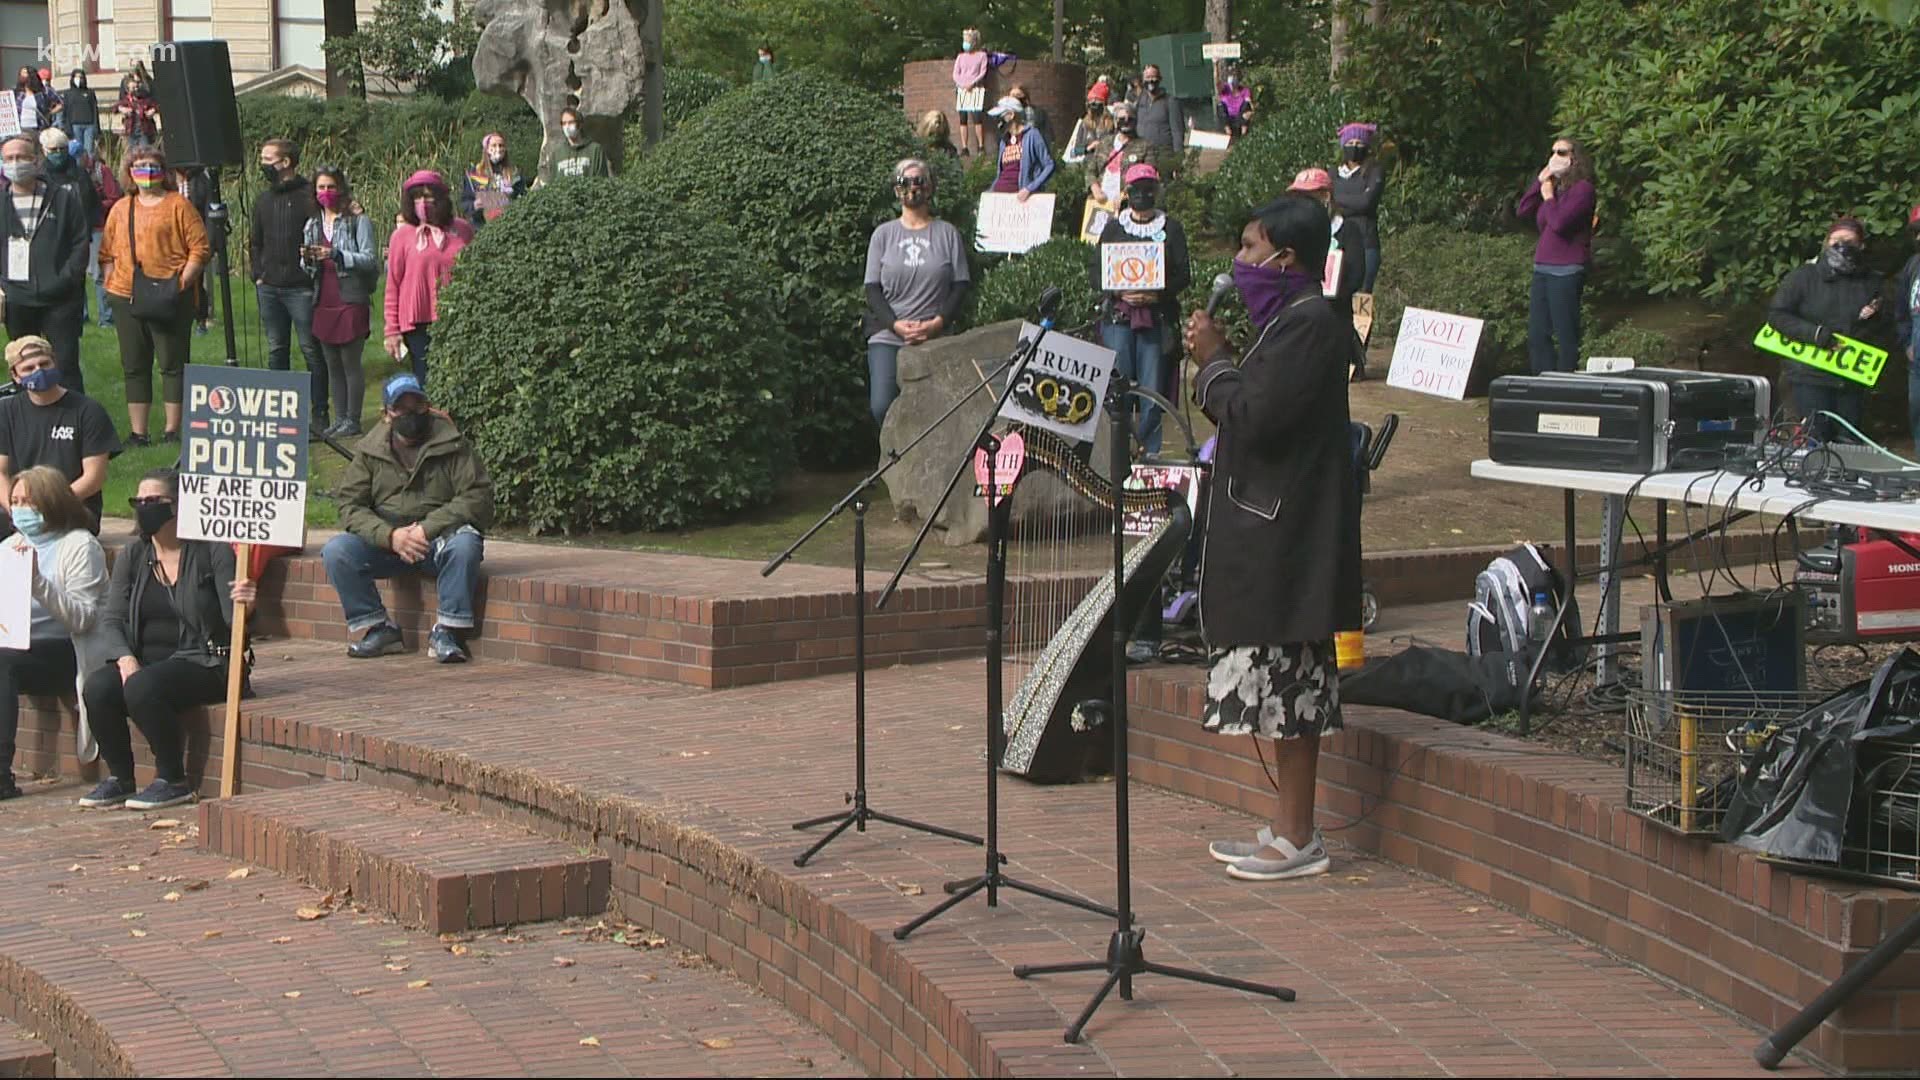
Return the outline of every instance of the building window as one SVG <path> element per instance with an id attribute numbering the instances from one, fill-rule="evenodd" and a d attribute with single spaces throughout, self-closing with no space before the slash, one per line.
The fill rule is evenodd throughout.
<path id="1" fill-rule="evenodd" d="M 213 38 L 212 21 L 212 0 L 168 0 L 166 41 L 188 41 L 209 40 Z"/>
<path id="2" fill-rule="evenodd" d="M 325 38 L 324 0 L 275 0 L 274 68 L 298 64 L 323 72 L 326 66 L 322 45 Z"/>
<path id="3" fill-rule="evenodd" d="M 39 61 L 41 43 L 46 39 L 48 31 L 47 4 L 18 0 L 0 0 L 0 70 L 5 71 L 6 86 L 13 86 L 14 74 L 23 66 L 35 68 L 52 65 Z"/>
<path id="4" fill-rule="evenodd" d="M 115 0 L 91 0 L 90 6 L 91 16 L 88 29 L 88 41 L 90 52 L 85 67 L 94 72 L 118 70 L 119 66 L 115 22 Z"/>

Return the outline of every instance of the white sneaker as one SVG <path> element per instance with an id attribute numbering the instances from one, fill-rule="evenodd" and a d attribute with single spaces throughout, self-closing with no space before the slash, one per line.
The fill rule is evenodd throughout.
<path id="1" fill-rule="evenodd" d="M 1243 880 L 1262 881 L 1285 880 L 1327 873 L 1330 868 L 1330 860 L 1320 831 L 1316 828 L 1309 844 L 1303 849 L 1296 848 L 1284 838 L 1276 837 L 1258 852 L 1230 864 L 1227 870 L 1230 876 Z"/>

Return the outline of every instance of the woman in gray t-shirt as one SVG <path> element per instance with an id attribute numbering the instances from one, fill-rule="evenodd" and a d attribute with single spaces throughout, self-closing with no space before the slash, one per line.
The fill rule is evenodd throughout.
<path id="1" fill-rule="evenodd" d="M 868 362 L 870 377 L 870 410 L 878 425 L 898 394 L 897 363 L 899 350 L 905 345 L 920 344 L 950 329 L 962 305 L 970 282 L 965 242 L 956 227 L 935 218 L 930 209 L 936 179 L 925 161 L 915 158 L 897 163 L 892 184 L 903 209 L 899 218 L 877 227 L 869 241 L 864 280 L 867 305 Z"/>

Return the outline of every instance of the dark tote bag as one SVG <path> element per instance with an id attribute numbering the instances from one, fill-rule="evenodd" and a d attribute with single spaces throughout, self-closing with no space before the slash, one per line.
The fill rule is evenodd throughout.
<path id="1" fill-rule="evenodd" d="M 177 274 L 160 279 L 144 275 L 137 258 L 135 213 L 139 197 L 137 193 L 129 197 L 128 227 L 129 231 L 129 257 L 134 271 L 130 305 L 133 316 L 143 319 L 168 322 L 176 321 L 182 314 L 182 295 Z"/>

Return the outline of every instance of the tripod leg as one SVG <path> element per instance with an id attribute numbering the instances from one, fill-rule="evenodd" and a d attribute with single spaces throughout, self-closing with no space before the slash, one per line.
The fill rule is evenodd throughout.
<path id="1" fill-rule="evenodd" d="M 1013 879 L 1002 875 L 999 882 L 1000 886 L 1025 892 L 1110 918 L 1118 918 L 1118 913 L 1115 909 L 1092 901 Z"/>
<path id="2" fill-rule="evenodd" d="M 867 816 L 871 819 L 976 845 L 981 845 L 985 842 L 981 837 L 919 822 L 876 811 L 869 811 Z"/>
<path id="3" fill-rule="evenodd" d="M 1273 997 L 1290 1003 L 1295 1000 L 1295 992 L 1288 988 L 1264 984 L 1201 972 L 1166 966 L 1148 961 L 1140 968 L 1143 972 L 1244 991 Z"/>
<path id="4" fill-rule="evenodd" d="M 937 917 L 987 886 L 989 878 L 982 876 L 920 916 L 893 931 L 896 940 L 904 940 L 922 925 Z"/>
<path id="5" fill-rule="evenodd" d="M 848 812 L 838 825 L 806 851 L 794 860 L 795 866 L 804 867 L 810 859 L 829 843 L 840 835 L 857 820 L 857 815 Z"/>
<path id="6" fill-rule="evenodd" d="M 794 823 L 791 827 L 797 831 L 809 829 L 825 823 L 839 821 L 852 815 L 852 811 L 841 811 Z"/>
<path id="7" fill-rule="evenodd" d="M 1123 969 L 1111 973 L 1080 1014 L 1064 1033 L 1064 1041 L 1071 1044 L 1079 1042 L 1083 1029 L 1105 999 L 1125 973 Z"/>
<path id="8" fill-rule="evenodd" d="M 1108 963 L 1104 961 L 1081 961 L 1046 965 L 1015 965 L 1012 972 L 1016 977 L 1024 979 L 1033 976 L 1091 971 L 1108 971 Z"/>

